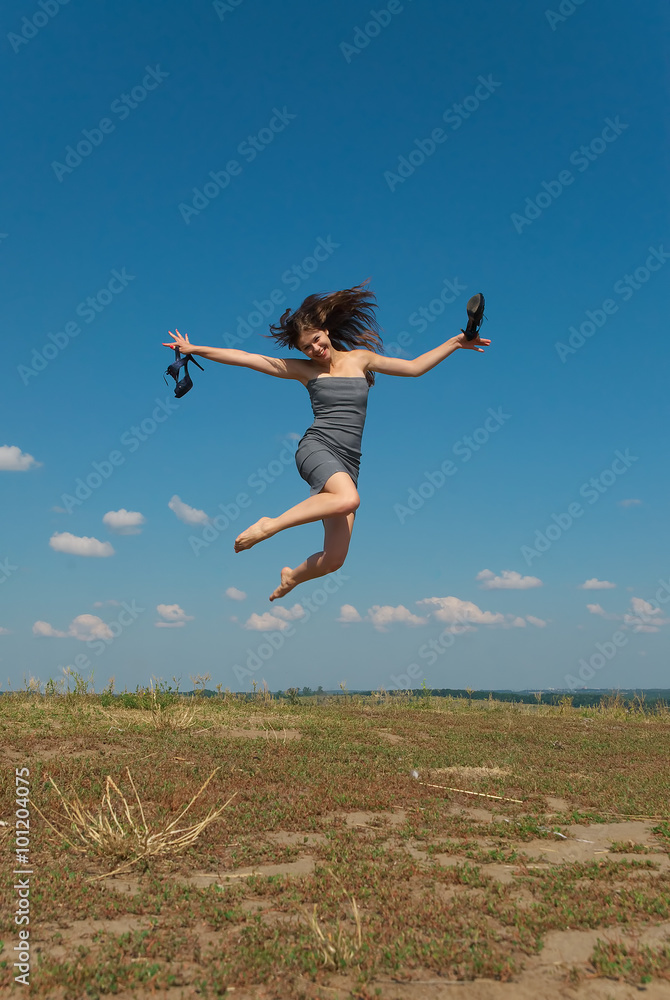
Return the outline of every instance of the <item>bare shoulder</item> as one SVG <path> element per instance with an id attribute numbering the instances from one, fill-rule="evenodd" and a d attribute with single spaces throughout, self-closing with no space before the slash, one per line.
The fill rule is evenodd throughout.
<path id="1" fill-rule="evenodd" d="M 308 381 L 314 377 L 314 367 L 311 361 L 293 358 L 291 359 L 281 359 L 286 366 L 287 372 L 285 377 L 294 379 L 299 381 L 306 386 Z"/>
<path id="2" fill-rule="evenodd" d="M 307 380 L 312 376 L 312 363 L 305 359 L 287 358 L 289 359 L 279 359 L 285 367 L 286 373 L 284 377 L 300 381 L 306 384 Z"/>
<path id="3" fill-rule="evenodd" d="M 370 368 L 370 366 L 376 356 L 374 352 L 368 349 L 359 349 L 350 352 L 353 355 L 357 355 L 360 363 L 362 373 L 366 373 Z"/>
<path id="4" fill-rule="evenodd" d="M 354 363 L 353 367 L 360 371 L 361 376 L 367 373 L 376 356 L 374 352 L 368 349 L 356 349 L 349 352 L 349 357 L 351 357 Z"/>

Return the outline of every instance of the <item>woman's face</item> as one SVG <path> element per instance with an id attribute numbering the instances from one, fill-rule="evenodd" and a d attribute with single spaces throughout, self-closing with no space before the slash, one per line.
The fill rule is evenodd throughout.
<path id="1" fill-rule="evenodd" d="M 299 342 L 299 349 L 310 358 L 313 360 L 322 362 L 330 360 L 331 350 L 332 350 L 327 330 L 312 330 L 302 333 Z"/>

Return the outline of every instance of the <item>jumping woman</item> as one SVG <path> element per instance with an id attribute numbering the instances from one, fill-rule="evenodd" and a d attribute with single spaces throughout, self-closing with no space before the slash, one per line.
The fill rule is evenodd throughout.
<path id="1" fill-rule="evenodd" d="M 301 583 L 333 572 L 343 565 L 349 546 L 356 511 L 360 503 L 357 486 L 368 391 L 375 381 L 374 373 L 415 378 L 429 371 L 459 348 L 482 352 L 492 341 L 478 338 L 484 311 L 484 295 L 474 295 L 467 304 L 468 322 L 465 331 L 412 360 L 385 357 L 373 349 L 384 350 L 374 313 L 376 297 L 362 284 L 350 289 L 308 296 L 296 311 L 286 310 L 277 324 L 270 325 L 271 336 L 280 346 L 301 351 L 307 360 L 279 359 L 238 350 L 191 345 L 187 336 L 169 332 L 174 341 L 163 346 L 225 364 L 245 367 L 280 378 L 300 381 L 309 392 L 315 421 L 300 440 L 295 456 L 298 472 L 310 487 L 310 497 L 276 517 L 262 517 L 236 537 L 234 548 L 237 553 L 287 528 L 320 520 L 324 521 L 324 550 L 310 555 L 298 568 L 284 567 L 281 571 L 281 581 L 270 597 L 270 601 L 283 597 Z"/>

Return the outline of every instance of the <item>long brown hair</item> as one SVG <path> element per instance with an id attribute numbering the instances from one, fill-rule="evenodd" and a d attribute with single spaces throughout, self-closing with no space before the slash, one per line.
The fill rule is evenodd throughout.
<path id="1" fill-rule="evenodd" d="M 370 279 L 352 288 L 329 293 L 321 293 L 309 295 L 293 313 L 289 307 L 282 315 L 278 323 L 270 325 L 271 336 L 277 344 L 296 350 L 301 333 L 313 329 L 326 330 L 332 343 L 336 350 L 347 350 L 366 348 L 382 354 L 384 349 L 374 311 L 377 306 L 374 294 L 365 287 Z M 369 386 L 374 385 L 375 379 L 373 371 L 365 374 Z"/>

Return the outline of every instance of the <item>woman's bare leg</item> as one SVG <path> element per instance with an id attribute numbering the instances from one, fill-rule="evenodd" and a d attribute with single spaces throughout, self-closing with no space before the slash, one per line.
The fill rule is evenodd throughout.
<path id="1" fill-rule="evenodd" d="M 359 498 L 352 479 L 346 472 L 339 472 L 332 475 L 320 493 L 301 502 L 275 518 L 262 517 L 238 536 L 234 546 L 236 552 L 246 549 L 286 528 L 349 513 L 358 508 Z"/>
<path id="2" fill-rule="evenodd" d="M 281 571 L 281 582 L 270 597 L 270 601 L 283 597 L 301 583 L 333 572 L 343 564 L 347 554 L 355 517 L 355 511 L 345 515 L 324 519 L 324 550 L 312 555 L 295 569 L 284 567 Z"/>
<path id="3" fill-rule="evenodd" d="M 325 552 L 321 551 L 310 556 L 298 567 L 294 570 L 287 566 L 281 569 L 281 582 L 269 598 L 270 601 L 283 597 L 301 583 L 325 575 L 332 570 L 323 569 Z"/>

